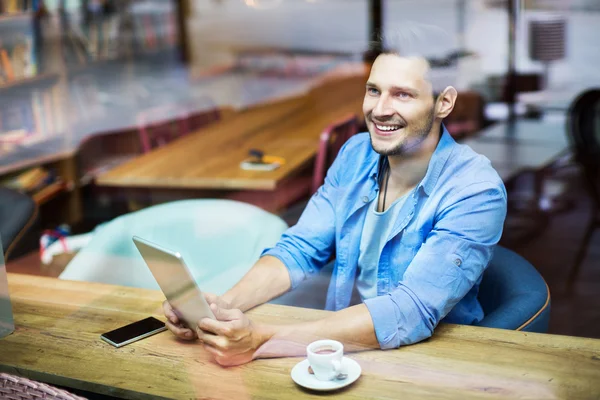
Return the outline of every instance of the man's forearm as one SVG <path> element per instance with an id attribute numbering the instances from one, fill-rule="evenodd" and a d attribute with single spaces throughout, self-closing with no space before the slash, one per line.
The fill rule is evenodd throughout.
<path id="1" fill-rule="evenodd" d="M 352 352 L 380 348 L 370 313 L 364 303 L 337 312 L 328 317 L 315 321 L 292 325 L 257 325 L 257 329 L 262 337 L 262 344 L 255 354 L 255 358 L 268 358 L 294 356 L 301 356 L 306 354 L 306 346 L 311 342 L 322 339 L 331 339 L 339 341 L 344 344 L 345 351 Z"/>
<path id="2" fill-rule="evenodd" d="M 231 307 L 245 311 L 281 295 L 289 290 L 291 286 L 291 282 L 288 270 L 286 267 L 278 258 L 270 256 L 265 256 L 258 260 L 248 273 L 232 288 L 222 296 L 223 300 L 229 303 Z"/>

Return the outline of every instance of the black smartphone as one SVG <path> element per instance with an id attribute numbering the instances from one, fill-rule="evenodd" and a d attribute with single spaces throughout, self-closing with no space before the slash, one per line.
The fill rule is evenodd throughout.
<path id="1" fill-rule="evenodd" d="M 136 341 L 150 336 L 163 331 L 167 329 L 165 323 L 153 317 L 148 317 L 148 318 L 132 323 L 101 335 L 101 339 L 110 344 L 116 347 L 121 347 Z"/>

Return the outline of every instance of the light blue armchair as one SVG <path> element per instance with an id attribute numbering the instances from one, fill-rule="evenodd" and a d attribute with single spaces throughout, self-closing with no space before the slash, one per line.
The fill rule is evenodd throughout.
<path id="1" fill-rule="evenodd" d="M 158 285 L 133 243 L 132 236 L 136 235 L 182 254 L 185 261 L 202 290 L 218 294 L 222 294 L 235 284 L 251 267 L 265 248 L 273 246 L 288 227 L 281 218 L 249 204 L 227 200 L 199 199 L 177 201 L 154 206 L 119 217 L 97 228 L 90 242 L 75 256 L 58 278 L 64 279 L 105 283 L 144 288 L 159 289 Z"/>

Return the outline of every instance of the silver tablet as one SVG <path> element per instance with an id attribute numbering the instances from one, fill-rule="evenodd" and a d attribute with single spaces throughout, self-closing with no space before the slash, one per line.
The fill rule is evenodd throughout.
<path id="1" fill-rule="evenodd" d="M 167 299 L 182 322 L 194 331 L 196 329 L 198 321 L 206 317 L 216 319 L 180 254 L 164 248 L 134 235 L 133 241 Z"/>

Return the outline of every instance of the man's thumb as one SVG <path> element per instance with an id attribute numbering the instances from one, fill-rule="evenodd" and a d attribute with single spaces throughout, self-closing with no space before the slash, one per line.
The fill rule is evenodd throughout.
<path id="1" fill-rule="evenodd" d="M 237 310 L 232 310 L 224 308 L 219 307 L 214 303 L 213 302 L 210 306 L 214 314 L 216 319 L 222 321 L 230 321 L 236 319 L 237 315 Z"/>

